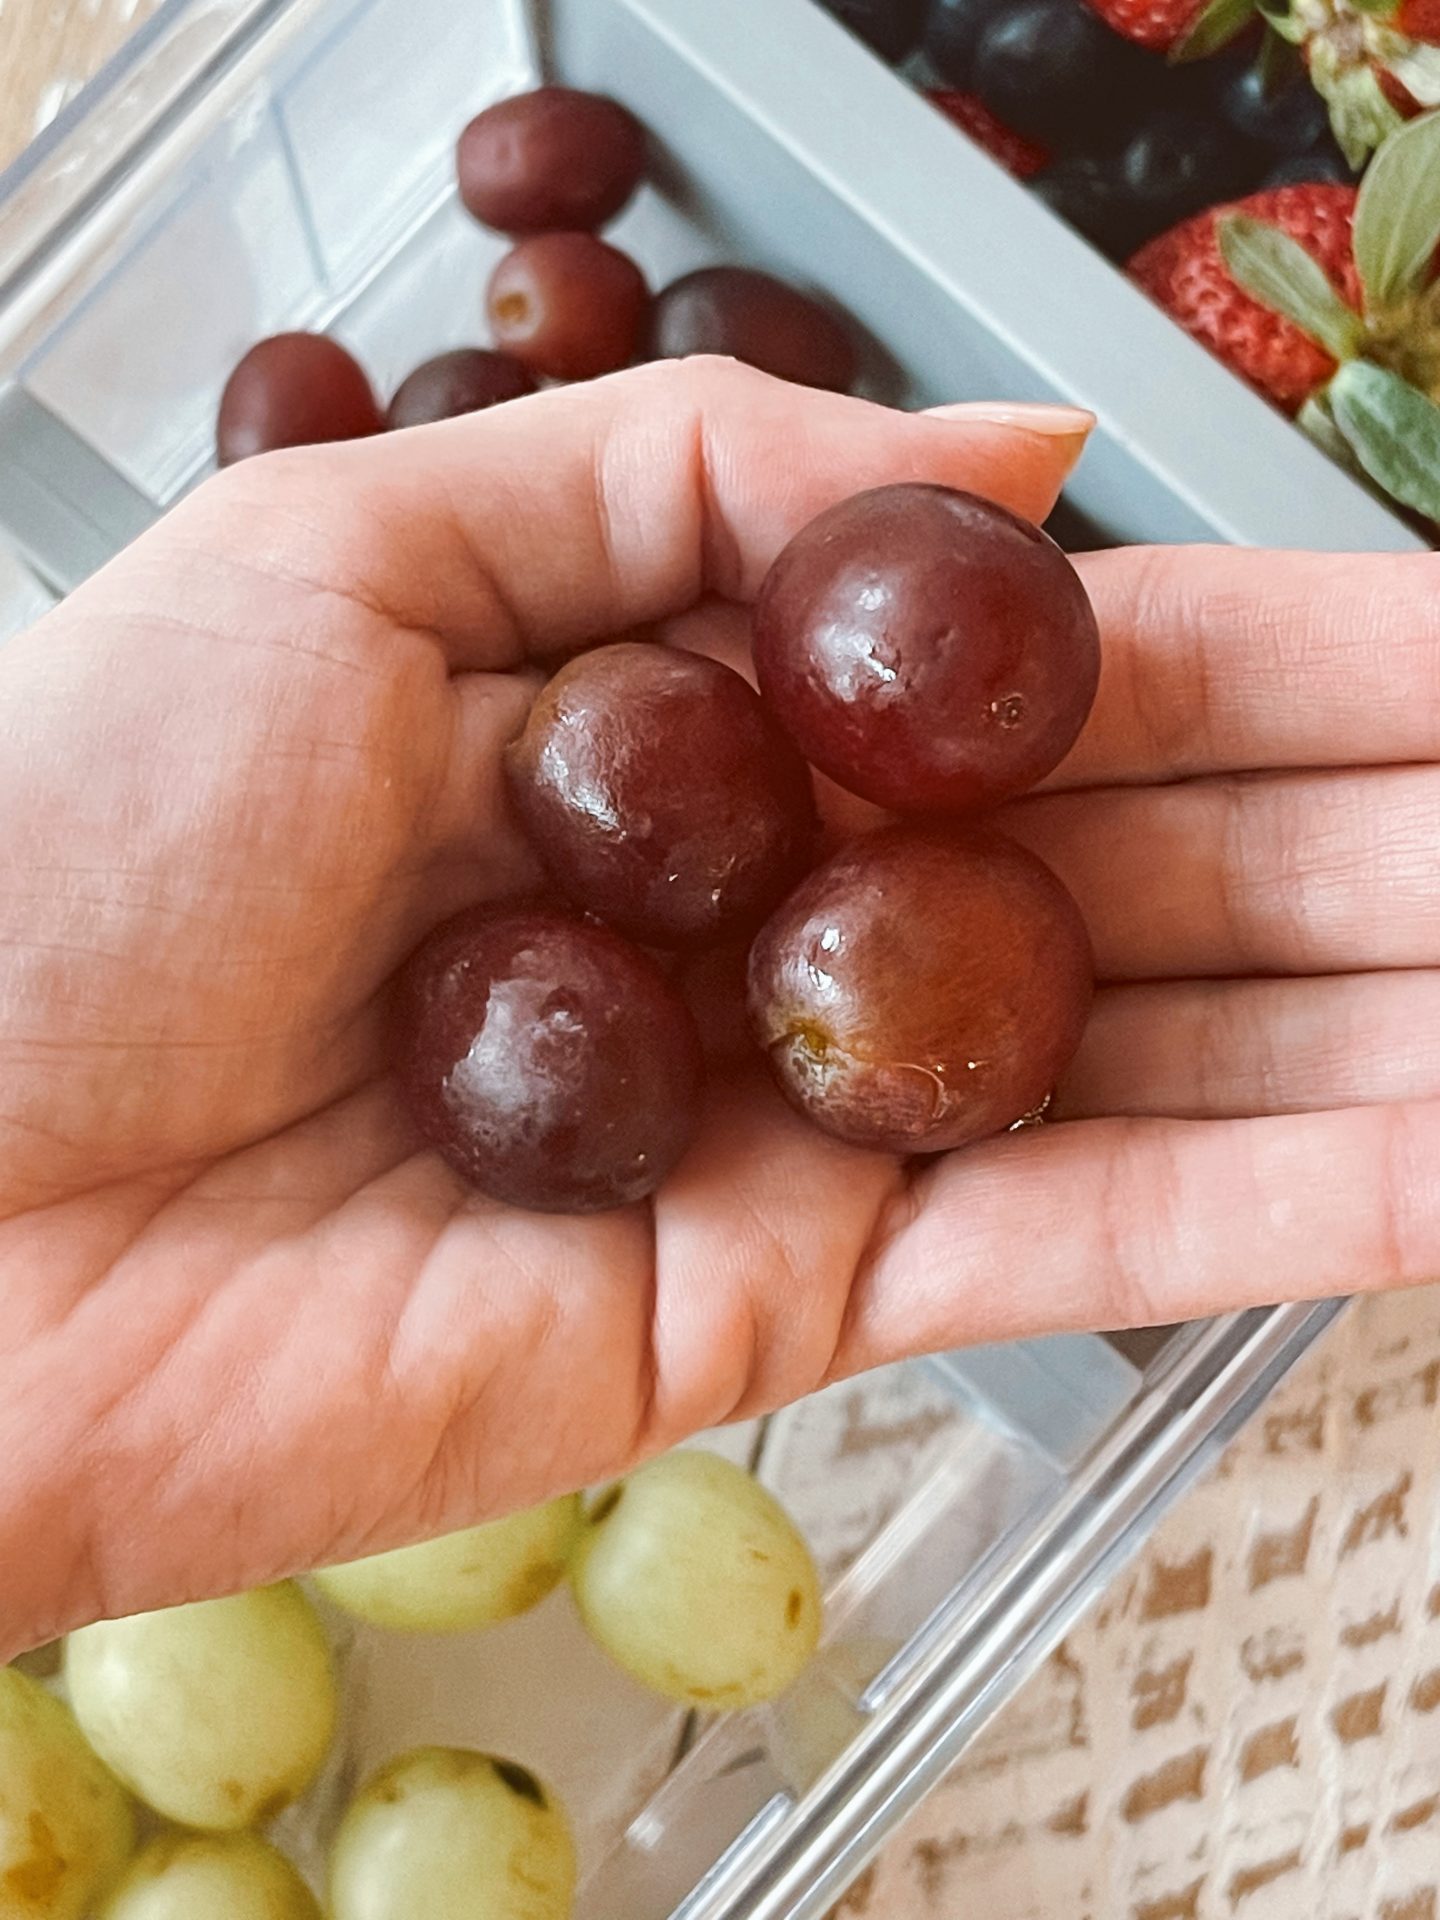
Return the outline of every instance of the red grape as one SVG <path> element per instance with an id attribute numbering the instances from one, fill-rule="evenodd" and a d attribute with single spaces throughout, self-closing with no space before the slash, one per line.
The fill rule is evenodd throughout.
<path id="1" fill-rule="evenodd" d="M 1033 786 L 1056 766 L 1073 744 L 1092 706 L 1099 674 L 1099 635 L 1093 610 L 1070 560 L 1041 530 L 993 503 L 942 487 L 908 482 L 862 493 L 819 515 L 785 547 L 762 584 L 753 623 L 759 685 L 773 712 L 812 763 L 852 792 L 894 811 L 952 813 L 989 805 Z"/>
<path id="2" fill-rule="evenodd" d="M 357 362 L 339 343 L 323 335 L 290 331 L 261 340 L 240 360 L 227 381 L 219 407 L 216 436 L 218 462 L 222 467 L 264 451 L 365 437 L 381 430 L 381 417 L 368 378 Z"/>
<path id="3" fill-rule="evenodd" d="M 564 666 L 540 692 L 523 733 L 506 754 L 510 793 L 525 830 L 558 884 L 580 906 L 641 941 L 662 946 L 705 945 L 758 924 L 803 870 L 817 827 L 810 771 L 740 674 L 709 658 L 642 642 L 621 642 L 588 653 Z"/>
<path id="4" fill-rule="evenodd" d="M 650 297 L 642 273 L 628 256 L 588 233 L 555 231 L 520 241 L 496 266 L 487 290 L 487 312 L 496 344 L 537 373 L 564 380 L 586 379 L 624 367 L 634 357 Z"/>
<path id="5" fill-rule="evenodd" d="M 426 361 L 409 374 L 396 391 L 387 410 L 386 425 L 392 429 L 403 429 L 479 411 L 536 392 L 536 382 L 528 369 L 512 356 L 480 349 L 456 349 Z"/>
<path id="6" fill-rule="evenodd" d="M 752 1028 L 787 1099 L 821 1128 L 853 1144 L 901 1153 L 949 1150 L 1002 1130 L 1041 1107 L 1079 1044 L 1092 993 L 1092 953 L 1079 910 L 1059 881 L 1035 856 L 993 831 L 903 823 L 860 838 L 812 873 L 764 926 L 751 949 L 748 996 Z"/>
<path id="7" fill-rule="evenodd" d="M 646 165 L 646 135 L 638 120 L 614 99 L 552 85 L 499 102 L 475 117 L 462 132 L 457 147 L 457 171 L 461 201 L 476 219 L 503 232 L 519 235 L 551 230 L 594 230 L 618 213 L 635 191 Z"/>
<path id="8" fill-rule="evenodd" d="M 496 1200 L 543 1212 L 585 1213 L 629 1204 L 652 1193 L 686 1151 L 697 1123 L 704 1068 L 695 1023 L 680 997 L 653 961 L 610 930 L 543 906 L 511 905 L 474 909 L 441 926 L 412 958 L 402 976 L 397 997 L 397 1069 L 412 1114 L 423 1136 L 459 1174 Z"/>
<path id="9" fill-rule="evenodd" d="M 718 266 L 690 273 L 663 290 L 654 300 L 649 349 L 656 359 L 711 353 L 730 356 L 788 381 L 823 389 L 849 391 L 857 374 L 857 344 L 842 320 L 822 304 L 768 274 L 744 267 Z"/>

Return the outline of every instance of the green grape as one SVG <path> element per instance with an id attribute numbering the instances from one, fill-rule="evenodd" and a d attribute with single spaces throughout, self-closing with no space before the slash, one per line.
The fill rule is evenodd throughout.
<path id="1" fill-rule="evenodd" d="M 335 1681 L 324 1633 L 307 1599 L 290 1583 L 246 1594 L 95 1625 L 69 1636 L 64 1668 L 72 1703 L 83 1732 L 114 1772 L 155 1810 L 186 1826 L 221 1831 L 240 1829 L 267 1818 L 301 1793 L 317 1773 L 332 1738 L 337 1710 Z"/>
<path id="2" fill-rule="evenodd" d="M 293 1865 L 271 1845 L 250 1833 L 218 1835 L 175 1832 L 151 1840 L 131 1864 L 109 1901 L 100 1910 L 96 1920 L 321 1920 L 319 1905 Z"/>
<path id="3" fill-rule="evenodd" d="M 684 1449 L 651 1462 L 598 1500 L 572 1563 L 571 1578 L 581 1617 L 596 1642 L 645 1686 L 704 1711 L 740 1708 L 774 1697 L 793 1681 L 814 1652 L 822 1621 L 817 1572 L 806 1544 L 783 1509 L 749 1474 L 714 1454 Z"/>
<path id="4" fill-rule="evenodd" d="M 488 1626 L 523 1612 L 545 1598 L 563 1577 L 583 1517 L 580 1496 L 571 1495 L 511 1516 L 422 1544 L 318 1571 L 313 1577 L 326 1596 L 345 1611 L 376 1626 L 399 1631 L 456 1632 Z"/>
<path id="5" fill-rule="evenodd" d="M 69 1710 L 34 1680 L 11 1668 L 0 1668 L 0 1920 L 77 1920 L 114 1881 L 135 1843 L 132 1808 L 120 1786 L 87 1746 Z"/>
<path id="6" fill-rule="evenodd" d="M 576 1877 L 575 1851 L 567 1820 L 551 1794 L 527 1770 L 509 1761 L 459 1749 L 421 1748 L 393 1760 L 366 1784 L 343 1817 L 331 1855 L 329 1897 L 332 1920 L 533 1920 L 565 1920 L 571 1911 Z"/>

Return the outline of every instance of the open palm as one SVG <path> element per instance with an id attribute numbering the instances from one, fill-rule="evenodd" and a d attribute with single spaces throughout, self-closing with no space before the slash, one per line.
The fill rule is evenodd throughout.
<path id="1" fill-rule="evenodd" d="M 1440 582 L 1432 564 L 1190 552 L 1107 555 L 1087 565 L 1108 647 L 1097 713 L 1051 790 L 1010 810 L 1007 824 L 1054 863 L 1088 911 L 1105 989 L 1052 1125 L 913 1170 L 816 1136 L 748 1069 L 717 1075 L 700 1140 L 653 1205 L 581 1220 L 525 1215 L 468 1192 L 411 1133 L 385 1076 L 384 989 L 402 957 L 447 913 L 533 878 L 500 800 L 499 750 L 521 723 L 543 655 L 655 622 L 684 643 L 733 652 L 744 602 L 783 540 L 824 504 L 864 486 L 913 477 L 971 486 L 1039 517 L 1064 479 L 1075 438 L 965 417 L 900 416 L 714 364 L 652 369 L 400 437 L 267 459 L 222 475 L 0 659 L 0 1658 L 82 1619 L 230 1589 L 466 1523 L 610 1473 L 700 1427 L 764 1409 L 903 1352 L 1054 1327 L 1153 1321 L 1244 1301 L 1425 1279 L 1439 1207 L 1440 890 L 1435 884 Z"/>

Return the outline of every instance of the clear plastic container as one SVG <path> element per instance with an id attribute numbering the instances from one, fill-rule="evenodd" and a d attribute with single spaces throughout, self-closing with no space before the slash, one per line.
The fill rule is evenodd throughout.
<path id="1" fill-rule="evenodd" d="M 548 74 L 622 97 L 654 130 L 663 165 L 616 231 L 657 280 L 718 258 L 764 264 L 840 299 L 872 334 L 871 390 L 901 405 L 987 394 L 1080 400 L 1102 423 L 1072 500 L 1104 536 L 1404 549 L 1420 544 L 1407 529 L 1225 373 L 806 0 L 191 0 L 172 0 L 0 183 L 0 634 L 26 624 L 163 511 L 209 468 L 215 397 L 245 346 L 278 327 L 328 327 L 358 351 L 384 389 L 423 356 L 475 338 L 482 284 L 498 249 L 454 204 L 450 161 L 455 131 L 480 106 Z M 827 1637 L 813 1669 L 778 1703 L 701 1728 L 633 1687 L 584 1642 L 564 1594 L 493 1634 L 454 1642 L 399 1641 L 335 1623 L 347 1680 L 345 1729 L 327 1777 L 280 1830 L 311 1871 L 355 1777 L 416 1740 L 507 1749 L 551 1778 L 576 1816 L 585 1920 L 809 1920 L 824 1913 L 880 1842 L 1044 1657 L 1122 1559 L 1339 1309 L 1333 1303 L 1246 1314 L 1139 1342 L 1072 1336 L 893 1368 L 707 1442 L 753 1462 L 814 1540 L 829 1587 Z"/>

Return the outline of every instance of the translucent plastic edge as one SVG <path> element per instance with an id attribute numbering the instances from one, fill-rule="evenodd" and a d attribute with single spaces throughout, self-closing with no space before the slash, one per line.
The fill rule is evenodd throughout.
<path id="1" fill-rule="evenodd" d="M 1189 1488 L 1347 1303 L 1336 1300 L 1246 1312 L 1198 1327 L 1066 1487 L 1005 1542 L 982 1593 L 965 1582 L 907 1647 L 898 1684 L 885 1674 L 863 1704 L 871 1710 L 867 1725 L 815 1787 L 781 1816 L 769 1805 L 761 1834 L 749 1828 L 676 1912 L 676 1920 L 820 1920 L 892 1831 L 941 1779 L 987 1722 L 1004 1706 L 1152 1530 L 1157 1519 Z"/>

